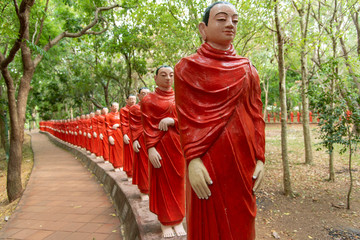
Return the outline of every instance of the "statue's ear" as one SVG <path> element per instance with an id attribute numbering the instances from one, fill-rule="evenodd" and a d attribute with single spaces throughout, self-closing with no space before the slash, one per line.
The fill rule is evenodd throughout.
<path id="1" fill-rule="evenodd" d="M 198 27 L 199 29 L 199 31 L 204 42 L 205 40 L 205 43 L 207 39 L 206 34 L 206 27 L 207 27 L 205 23 L 204 22 L 200 22 Z"/>

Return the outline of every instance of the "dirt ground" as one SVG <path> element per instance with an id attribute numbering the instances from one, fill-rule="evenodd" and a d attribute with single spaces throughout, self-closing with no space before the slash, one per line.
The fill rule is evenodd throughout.
<path id="1" fill-rule="evenodd" d="M 280 125 L 270 123 L 266 128 L 266 175 L 260 190 L 257 194 L 258 212 L 256 223 L 257 239 L 275 239 L 274 235 L 283 239 L 305 240 L 310 239 L 326 240 L 331 239 L 339 240 L 348 239 L 360 239 L 360 151 L 355 152 L 353 162 L 353 176 L 354 182 L 351 198 L 351 209 L 346 211 L 346 197 L 349 186 L 348 155 L 335 154 L 335 164 L 336 178 L 335 182 L 328 182 L 328 156 L 325 151 L 315 151 L 319 147 L 316 130 L 316 125 L 312 125 L 313 151 L 314 164 L 310 165 L 304 165 L 304 148 L 301 125 L 288 125 L 288 147 L 292 187 L 296 195 L 294 199 L 283 195 L 281 151 L 280 144 Z M 0 229 L 4 222 L 4 217 L 9 215 L 16 206 L 17 201 L 8 205 L 6 193 L 6 176 L 4 154 L 0 152 L 0 190 Z M 23 172 L 22 177 L 24 184 L 28 178 L 32 168 L 32 152 L 30 148 L 30 138 L 26 135 L 23 164 L 22 168 Z"/>
<path id="2" fill-rule="evenodd" d="M 7 196 L 6 187 L 7 164 L 6 161 L 5 153 L 2 148 L 0 151 L 0 190 L 1 188 L 0 195 L 0 230 L 5 223 L 5 217 L 10 216 L 15 209 L 19 200 L 19 199 L 9 204 Z M 31 139 L 29 135 L 25 134 L 25 138 L 23 150 L 22 173 L 22 180 L 24 189 L 29 178 L 33 165 L 33 155 L 30 142 Z"/>
<path id="3" fill-rule="evenodd" d="M 284 197 L 283 192 L 283 182 L 280 139 L 280 125 L 271 125 L 266 126 L 266 175 L 260 190 L 257 195 L 258 211 L 256 223 L 257 239 L 275 239 L 275 235 L 283 239 L 294 239 L 298 240 L 311 239 L 325 240 L 330 239 L 360 239 L 360 149 L 354 154 L 352 170 L 354 182 L 351 197 L 350 211 L 346 209 L 347 195 L 349 187 L 348 154 L 341 155 L 335 154 L 335 182 L 328 182 L 328 154 L 324 151 L 315 151 L 320 146 L 315 144 L 321 141 L 317 139 L 316 125 L 312 125 L 313 151 L 314 165 L 304 165 L 304 147 L 301 125 L 288 125 L 288 147 L 292 188 L 296 194 L 296 198 Z"/>

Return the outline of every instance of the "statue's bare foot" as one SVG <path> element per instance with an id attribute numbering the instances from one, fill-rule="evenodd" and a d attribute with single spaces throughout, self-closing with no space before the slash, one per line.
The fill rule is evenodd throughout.
<path id="1" fill-rule="evenodd" d="M 120 169 L 119 168 L 115 168 L 114 171 L 116 172 L 120 172 Z"/>
<path id="2" fill-rule="evenodd" d="M 146 194 L 140 193 L 141 199 L 142 201 L 146 201 L 150 199 L 149 198 L 148 194 Z"/>
<path id="3" fill-rule="evenodd" d="M 132 178 L 131 177 L 127 179 L 129 180 L 127 181 L 132 182 Z"/>
<path id="4" fill-rule="evenodd" d="M 182 223 L 181 223 L 177 225 L 176 225 L 173 227 L 177 236 L 185 236 L 187 234 L 184 228 Z"/>
<path id="5" fill-rule="evenodd" d="M 166 238 L 175 237 L 175 233 L 172 228 L 172 226 L 165 226 L 161 224 L 161 228 L 163 233 L 163 237 Z"/>

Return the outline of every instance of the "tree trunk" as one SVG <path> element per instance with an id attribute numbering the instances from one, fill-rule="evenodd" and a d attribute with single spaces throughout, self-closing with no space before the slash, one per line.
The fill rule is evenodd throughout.
<path id="1" fill-rule="evenodd" d="M 129 57 L 127 54 L 124 54 L 127 65 L 127 82 L 125 92 L 126 95 L 125 98 L 130 94 L 130 91 L 132 83 L 132 69 L 131 60 L 131 56 L 129 53 Z"/>
<path id="2" fill-rule="evenodd" d="M 23 191 L 21 177 L 21 173 L 22 151 L 22 144 L 23 142 L 20 129 L 13 129 L 11 132 L 9 158 L 7 174 L 7 194 L 10 203 L 20 197 Z"/>
<path id="3" fill-rule="evenodd" d="M 334 156 L 333 149 L 329 154 L 329 178 L 328 180 L 332 182 L 336 181 L 335 180 L 334 162 Z"/>
<path id="4" fill-rule="evenodd" d="M 6 115 L 5 117 L 4 110 L 2 109 L 0 109 L 0 130 L 1 144 L 1 148 L 6 149 L 6 145 L 5 128 L 5 121 Z"/>
<path id="5" fill-rule="evenodd" d="M 3 104 L 1 104 L 0 107 L 0 130 L 1 146 L 5 151 L 6 149 L 6 141 L 8 141 L 5 136 L 6 136 L 5 131 L 5 121 L 6 115 L 4 113 L 5 110 Z M 4 87 L 0 86 L 0 99 L 4 98 L 3 97 L 3 88 Z M 2 75 L 0 75 L 0 80 L 2 79 Z"/>
<path id="6" fill-rule="evenodd" d="M 349 211 L 350 207 L 350 203 L 351 195 L 353 184 L 352 167 L 352 139 L 351 135 L 352 135 L 350 128 L 350 126 L 347 127 L 348 131 L 348 138 L 349 156 L 349 172 L 350 184 L 347 196 L 347 208 Z"/>
<path id="7" fill-rule="evenodd" d="M 302 9 L 297 9 L 300 17 L 300 21 L 301 41 L 302 45 L 300 53 L 301 59 L 301 74 L 302 78 L 301 85 L 302 110 L 302 119 L 303 131 L 305 151 L 305 163 L 310 165 L 313 161 L 312 153 L 311 138 L 309 122 L 309 109 L 308 86 L 308 76 L 307 53 L 307 28 L 308 18 L 309 17 L 305 18 L 304 7 L 300 8 Z M 309 8 L 308 11 L 309 14 Z"/>
<path id="8" fill-rule="evenodd" d="M 264 105 L 263 118 L 266 123 L 267 112 L 268 100 L 268 93 L 269 85 L 269 81 L 270 80 L 264 80 L 263 84 L 263 88 L 265 95 L 265 101 Z M 266 85 L 265 82 L 265 81 L 266 81 Z"/>
<path id="9" fill-rule="evenodd" d="M 276 29 L 278 49 L 278 58 L 279 80 L 279 86 L 281 106 L 281 147 L 283 167 L 283 172 L 284 194 L 287 196 L 292 196 L 293 194 L 291 183 L 289 165 L 287 146 L 287 125 L 286 118 L 287 114 L 286 95 L 286 83 L 285 66 L 284 53 L 283 46 L 284 48 L 283 29 L 282 31 L 278 13 L 278 4 L 276 0 L 274 0 L 275 4 L 275 9 L 274 7 L 275 15 Z"/>

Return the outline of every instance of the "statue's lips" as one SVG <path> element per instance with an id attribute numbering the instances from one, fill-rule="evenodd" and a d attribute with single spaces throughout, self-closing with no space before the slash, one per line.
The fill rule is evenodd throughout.
<path id="1" fill-rule="evenodd" d="M 232 31 L 222 31 L 227 35 L 234 35 L 234 32 Z"/>

